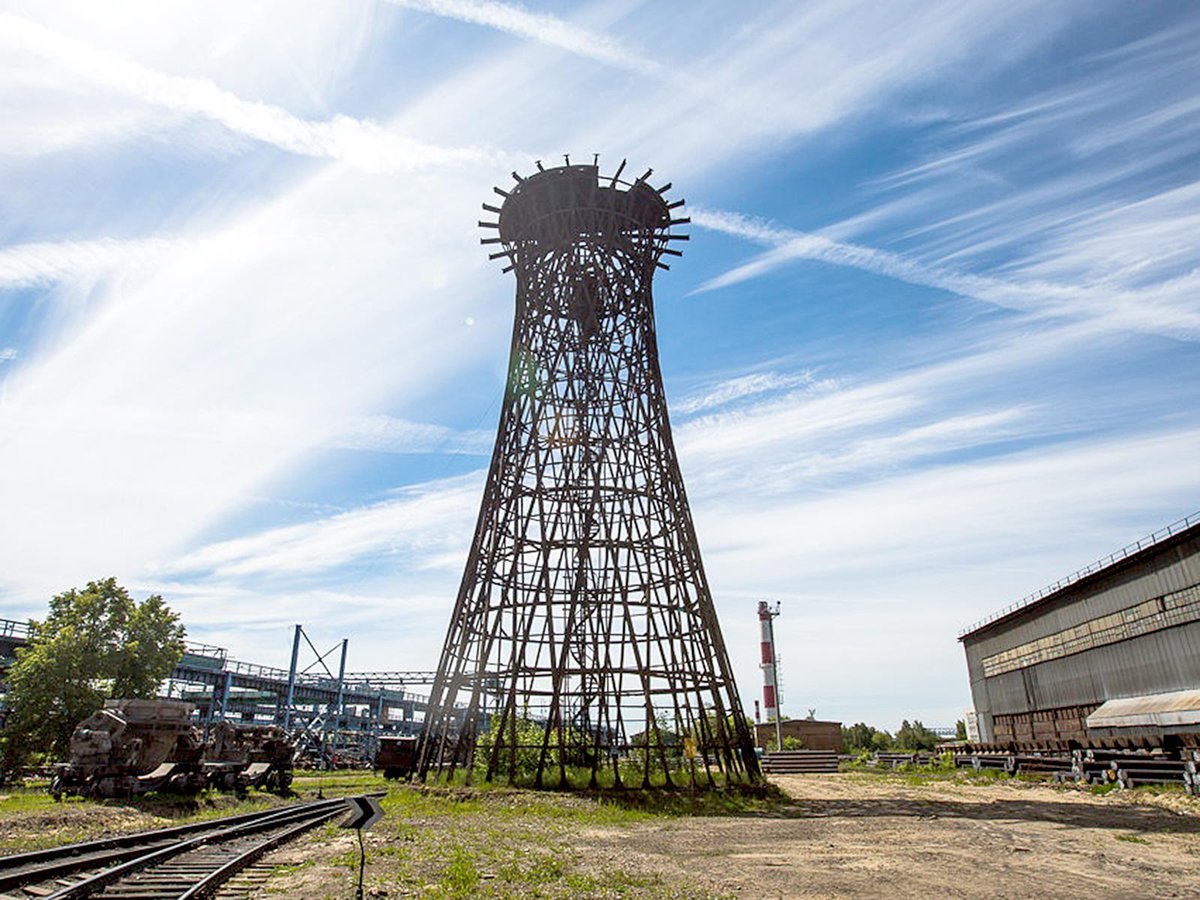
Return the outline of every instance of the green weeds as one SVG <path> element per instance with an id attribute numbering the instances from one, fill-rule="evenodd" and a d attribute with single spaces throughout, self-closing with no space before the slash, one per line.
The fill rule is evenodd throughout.
<path id="1" fill-rule="evenodd" d="M 96 839 L 110 834 L 153 829 L 260 810 L 282 803 L 281 799 L 268 794 L 252 793 L 243 798 L 209 791 L 193 796 L 154 794 L 129 799 L 97 800 L 70 797 L 58 803 L 43 789 L 30 786 L 11 788 L 0 794 L 0 854 L 15 853 Z"/>
<path id="2" fill-rule="evenodd" d="M 480 881 L 480 873 L 475 863 L 474 856 L 461 847 L 454 847 L 442 873 L 441 884 L 451 897 L 469 898 L 474 896 Z"/>
<path id="3" fill-rule="evenodd" d="M 1149 844 L 1148 840 L 1138 835 L 1130 833 L 1123 834 L 1119 834 L 1115 836 L 1117 840 L 1130 843 L 1143 844 Z"/>
<path id="4" fill-rule="evenodd" d="M 395 783 L 381 803 L 388 815 L 375 827 L 373 846 L 368 845 L 368 886 L 437 898 L 498 897 L 526 898 L 617 897 L 705 897 L 703 889 L 695 884 L 668 888 L 657 875 L 645 876 L 611 864 L 598 871 L 572 845 L 580 832 L 589 828 L 618 829 L 672 815 L 756 815 L 777 801 L 775 791 L 756 796 L 731 792 L 643 791 L 602 791 L 583 793 L 521 790 L 503 787 L 436 787 Z M 346 866 L 354 854 L 347 852 L 329 861 L 336 866 Z"/>

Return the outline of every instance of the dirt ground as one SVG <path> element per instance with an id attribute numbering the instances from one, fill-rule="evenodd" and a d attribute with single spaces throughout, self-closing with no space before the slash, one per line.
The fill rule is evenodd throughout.
<path id="1" fill-rule="evenodd" d="M 374 898 L 692 898 L 874 897 L 1039 898 L 1200 897 L 1200 800 L 1176 791 L 1145 789 L 1097 794 L 1083 788 L 966 776 L 856 773 L 774 777 L 783 797 L 713 802 L 711 795 L 699 795 L 700 809 L 720 809 L 720 815 L 697 815 L 689 797 L 631 795 L 633 804 L 564 793 L 500 789 L 422 788 L 351 773 L 344 777 L 323 776 L 318 783 L 327 794 L 387 790 L 385 818 L 367 834 L 366 896 Z M 353 897 L 359 857 L 355 833 L 330 824 L 268 856 L 242 880 L 221 893 L 224 900 L 271 896 L 313 900 Z M 0 813 L 0 852 L 167 824 L 162 810 L 83 802 L 55 804 L 32 795 L 11 799 Z M 236 806 L 190 811 L 192 816 L 245 810 Z"/>
<path id="2" fill-rule="evenodd" d="M 653 870 L 673 878 L 693 880 L 719 896 L 782 897 L 946 896 L 967 898 L 1084 897 L 1200 897 L 1200 808 L 1186 796 L 1104 795 L 1017 782 L 977 785 L 944 782 L 909 786 L 900 779 L 846 775 L 778 776 L 774 779 L 796 802 L 777 817 L 675 819 L 617 829 L 596 829 L 580 835 L 577 846 L 627 868 Z"/>
<path id="3" fill-rule="evenodd" d="M 1200 897 L 1200 802 L 1176 792 L 1157 795 L 1143 791 L 1097 795 L 1086 790 L 1016 782 L 977 784 L 846 773 L 837 775 L 780 776 L 773 779 L 791 799 L 761 814 L 722 816 L 649 816 L 592 823 L 585 818 L 545 835 L 533 821 L 540 813 L 517 817 L 501 828 L 503 848 L 477 856 L 475 875 L 459 881 L 439 876 L 480 846 L 469 838 L 474 817 L 495 823 L 485 796 L 483 811 L 442 819 L 436 813 L 409 820 L 416 828 L 396 835 L 397 822 L 368 835 L 368 896 L 375 897 L 822 897 L 1087 898 Z M 291 897 L 343 896 L 351 837 L 344 831 L 282 850 L 269 890 Z M 533 848 L 546 854 L 520 874 L 504 876 L 503 860 L 520 858 Z M 416 832 L 420 837 L 401 869 L 391 868 L 398 840 L 412 841 Z M 534 877 L 550 858 L 565 860 L 565 868 L 549 879 Z M 458 848 L 438 862 L 429 861 L 449 844 Z"/>

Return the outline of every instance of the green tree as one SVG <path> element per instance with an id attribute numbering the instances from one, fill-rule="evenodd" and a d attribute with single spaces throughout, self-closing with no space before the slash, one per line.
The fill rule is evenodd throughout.
<path id="1" fill-rule="evenodd" d="M 890 733 L 885 730 L 880 730 L 872 729 L 870 749 L 874 751 L 888 751 L 894 749 L 896 745 L 896 741 Z"/>
<path id="2" fill-rule="evenodd" d="M 958 720 L 955 727 L 956 731 L 956 741 L 967 741 L 968 739 L 966 724 L 964 720 Z"/>
<path id="3" fill-rule="evenodd" d="M 101 707 L 106 697 L 151 698 L 183 654 L 185 628 L 157 594 L 138 604 L 112 577 L 54 596 L 45 622 L 31 621 L 30 643 L 18 651 L 16 661 L 8 675 L 9 687 L 5 704 L 11 708 L 3 733 L 5 767 L 18 765 L 35 755 L 63 758 L 75 725 Z"/>
<path id="4" fill-rule="evenodd" d="M 860 722 L 848 728 L 842 726 L 842 736 L 845 753 L 858 753 L 862 751 L 885 751 L 893 748 L 893 739 L 891 734 Z"/>
<path id="5" fill-rule="evenodd" d="M 911 724 L 908 720 L 904 720 L 896 735 L 895 741 L 898 749 L 915 751 L 922 750 L 933 750 L 942 740 L 936 733 L 924 726 L 919 720 L 914 720 Z"/>

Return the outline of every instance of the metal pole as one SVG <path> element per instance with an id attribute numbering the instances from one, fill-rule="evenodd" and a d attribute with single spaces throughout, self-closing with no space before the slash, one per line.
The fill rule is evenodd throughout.
<path id="1" fill-rule="evenodd" d="M 293 704 L 299 649 L 302 632 L 302 625 L 296 624 L 288 681 L 285 709 L 283 719 L 283 727 L 286 731 L 290 728 L 291 714 Z"/>
<path id="2" fill-rule="evenodd" d="M 210 732 L 212 721 L 214 717 L 217 687 L 215 683 L 211 687 L 211 691 L 208 697 L 204 717 L 202 736 L 202 740 L 207 742 Z"/>
<path id="3" fill-rule="evenodd" d="M 381 688 L 375 712 L 374 733 L 374 740 L 373 753 L 377 755 L 379 751 L 381 737 L 383 729 L 384 699 L 384 694 Z"/>
<path id="4" fill-rule="evenodd" d="M 232 671 L 225 671 L 225 678 L 222 693 L 220 712 L 220 720 L 223 721 L 226 719 L 229 695 L 232 687 Z"/>
<path id="5" fill-rule="evenodd" d="M 778 604 L 768 620 L 768 629 L 770 637 L 772 656 L 772 665 L 774 677 L 775 701 L 776 705 L 775 726 L 777 742 L 777 750 L 782 751 L 782 732 L 781 723 L 782 719 L 781 710 L 781 698 L 778 685 L 778 659 L 773 630 L 773 618 L 779 614 Z"/>
<path id="6" fill-rule="evenodd" d="M 337 685 L 335 705 L 334 736 L 334 750 L 340 749 L 340 732 L 343 714 L 343 690 L 347 653 L 348 639 L 343 639 Z"/>

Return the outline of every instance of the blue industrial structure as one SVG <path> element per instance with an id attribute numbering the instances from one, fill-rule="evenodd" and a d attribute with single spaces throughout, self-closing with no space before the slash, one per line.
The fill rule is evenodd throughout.
<path id="1" fill-rule="evenodd" d="M 381 735 L 414 735 L 420 730 L 426 708 L 426 698 L 406 690 L 406 686 L 431 683 L 432 672 L 346 673 L 348 640 L 339 641 L 329 652 L 319 654 L 300 624 L 294 630 L 290 668 L 285 669 L 230 659 L 225 648 L 191 642 L 165 684 L 165 695 L 194 703 L 198 723 L 207 729 L 215 721 L 227 720 L 247 724 L 279 724 L 294 736 L 301 752 L 326 760 L 336 754 L 370 759 Z M 29 624 L 0 618 L 0 681 L 29 636 Z M 303 667 L 301 650 L 307 646 L 316 658 Z M 325 661 L 340 650 L 336 672 Z"/>

